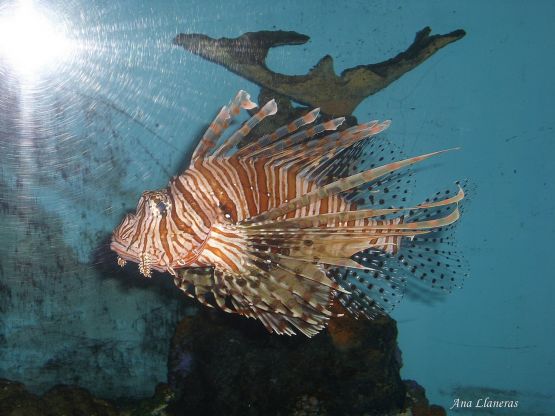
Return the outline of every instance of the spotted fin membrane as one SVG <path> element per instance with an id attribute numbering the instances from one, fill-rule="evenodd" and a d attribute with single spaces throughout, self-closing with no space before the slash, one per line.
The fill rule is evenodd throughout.
<path id="1" fill-rule="evenodd" d="M 361 265 L 363 269 L 343 268 L 330 268 L 327 272 L 328 276 L 336 281 L 351 294 L 341 293 L 336 297 L 353 316 L 374 318 L 385 313 L 390 313 L 404 296 L 427 303 L 432 303 L 442 300 L 445 294 L 458 287 L 462 287 L 464 279 L 468 276 L 468 265 L 457 250 L 454 236 L 457 223 L 435 229 L 425 234 L 402 239 L 399 249 L 392 253 L 377 249 L 366 249 L 351 258 Z M 408 205 L 414 184 L 413 171 L 409 168 L 401 171 L 396 171 L 375 181 L 366 184 L 350 192 L 345 199 L 357 203 L 358 208 L 383 209 L 403 208 Z M 377 137 L 366 143 L 362 143 L 357 153 L 360 165 L 371 168 L 403 158 L 402 152 L 385 138 Z M 461 213 L 464 209 L 460 201 L 457 205 L 444 205 L 421 209 L 407 210 L 401 218 L 404 223 L 437 219 L 452 213 L 458 207 Z M 458 182 L 452 187 L 442 192 L 437 192 L 434 197 L 426 200 L 423 204 L 433 203 L 451 197 L 461 190 L 466 194 L 464 202 L 468 201 L 468 184 Z M 381 219 L 386 220 L 399 215 L 395 213 L 382 215 Z M 353 163 L 350 168 L 361 169 Z"/>

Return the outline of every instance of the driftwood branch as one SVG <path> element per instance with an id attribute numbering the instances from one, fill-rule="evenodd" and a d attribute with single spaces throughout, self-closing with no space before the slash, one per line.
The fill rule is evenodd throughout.
<path id="1" fill-rule="evenodd" d="M 270 48 L 285 45 L 297 45 L 306 43 L 310 37 L 295 32 L 271 31 L 249 32 L 232 39 L 226 38 L 214 39 L 202 34 L 180 34 L 174 38 L 173 42 L 191 52 L 225 67 L 241 76 L 275 92 L 312 107 L 320 107 L 323 112 L 330 115 L 349 115 L 367 97 L 376 93 L 427 59 L 443 47 L 462 38 L 466 34 L 462 29 L 443 35 L 430 35 L 431 29 L 427 27 L 417 33 L 414 41 L 405 51 L 390 59 L 376 64 L 362 65 L 347 69 L 339 75 L 334 72 L 332 56 L 326 55 L 305 75 L 285 75 L 271 71 L 266 65 L 265 60 Z"/>

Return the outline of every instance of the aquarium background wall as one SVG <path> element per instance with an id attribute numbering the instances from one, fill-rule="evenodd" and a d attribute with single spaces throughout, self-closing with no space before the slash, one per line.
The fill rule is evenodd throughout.
<path id="1" fill-rule="evenodd" d="M 469 200 L 458 233 L 459 246 L 470 266 L 471 275 L 463 287 L 439 303 L 406 301 L 391 315 L 397 320 L 404 365 L 402 376 L 419 380 L 431 401 L 449 408 L 455 398 L 473 400 L 487 396 L 518 400 L 521 405 L 510 414 L 551 414 L 553 406 L 553 331 L 554 325 L 552 248 L 555 234 L 553 108 L 555 61 L 554 2 L 536 0 L 528 7 L 517 1 L 348 1 L 281 2 L 163 1 L 130 1 L 35 1 L 36 8 L 56 25 L 55 36 L 64 36 L 68 42 L 51 54 L 42 53 L 56 42 L 38 22 L 16 24 L 7 37 L 4 23 L 0 81 L 0 377 L 24 382 L 33 391 L 42 392 L 58 383 L 77 384 L 105 398 L 150 396 L 156 384 L 165 379 L 169 342 L 178 320 L 190 312 L 191 305 L 165 275 L 147 281 L 131 268 L 120 270 L 106 247 L 111 231 L 134 206 L 142 191 L 164 187 L 171 176 L 182 170 L 195 142 L 217 110 L 242 88 L 256 96 L 260 88 L 239 76 L 171 44 L 176 33 L 203 33 L 213 37 L 236 37 L 247 31 L 290 29 L 311 36 L 306 45 L 272 49 L 266 63 L 273 70 L 288 74 L 304 74 L 325 54 L 333 56 L 336 72 L 358 65 L 382 61 L 405 49 L 420 29 L 430 25 L 436 34 L 463 28 L 467 37 L 445 48 L 382 91 L 366 99 L 353 114 L 360 120 L 392 119 L 392 126 L 384 135 L 408 156 L 451 147 L 462 147 L 419 169 L 415 200 L 464 177 L 470 181 Z M 45 35 L 28 40 L 28 31 L 39 26 Z M 0 11 L 5 14 L 11 3 L 2 2 Z"/>

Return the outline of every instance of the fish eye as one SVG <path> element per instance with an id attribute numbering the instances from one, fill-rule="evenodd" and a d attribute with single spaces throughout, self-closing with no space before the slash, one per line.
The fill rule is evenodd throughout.
<path id="1" fill-rule="evenodd" d="M 163 201 L 159 201 L 156 205 L 157 208 L 160 214 L 162 215 L 166 214 L 167 208 L 166 204 Z"/>

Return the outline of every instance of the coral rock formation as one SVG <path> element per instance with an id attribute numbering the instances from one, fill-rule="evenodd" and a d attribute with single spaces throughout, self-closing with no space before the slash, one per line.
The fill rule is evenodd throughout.
<path id="1" fill-rule="evenodd" d="M 362 65 L 347 69 L 338 76 L 334 70 L 332 57 L 326 54 L 308 74 L 291 76 L 273 72 L 266 65 L 265 60 L 270 48 L 279 46 L 304 44 L 309 40 L 308 36 L 296 32 L 278 31 L 270 31 L 248 32 L 236 38 L 225 38 L 215 39 L 202 34 L 180 34 L 174 38 L 174 44 L 213 62 L 221 65 L 243 77 L 271 90 L 311 107 L 320 107 L 323 113 L 337 116 L 352 114 L 357 105 L 367 97 L 381 90 L 430 57 L 441 48 L 462 38 L 466 33 L 460 29 L 444 35 L 430 35 L 431 29 L 427 27 L 417 33 L 414 41 L 405 51 L 390 59 L 376 64 Z"/>
<path id="2" fill-rule="evenodd" d="M 407 389 L 399 375 L 400 362 L 396 341 L 396 323 L 387 316 L 374 321 L 358 320 L 348 317 L 339 318 L 330 325 L 330 330 L 313 338 L 269 336 L 257 322 L 234 318 L 212 310 L 200 312 L 199 316 L 183 319 L 173 338 L 169 362 L 169 383 L 180 399 L 171 407 L 176 415 L 279 415 L 396 414 L 412 404 L 407 399 Z"/>

